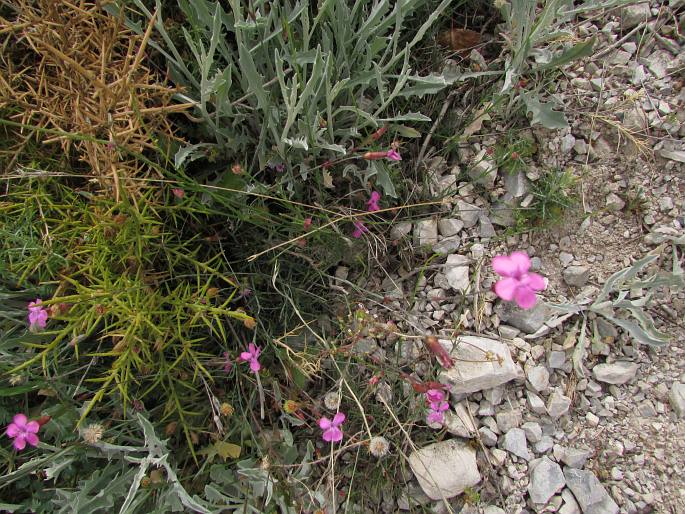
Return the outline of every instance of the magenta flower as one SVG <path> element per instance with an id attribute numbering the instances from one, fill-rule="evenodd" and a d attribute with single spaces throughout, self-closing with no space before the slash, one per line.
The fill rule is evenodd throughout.
<path id="1" fill-rule="evenodd" d="M 173 188 L 171 190 L 174 196 L 180 199 L 184 198 L 185 194 L 185 193 L 184 189 L 180 188 Z"/>
<path id="2" fill-rule="evenodd" d="M 251 342 L 248 346 L 248 351 L 241 353 L 239 357 L 241 361 L 248 362 L 250 363 L 250 368 L 253 372 L 257 373 L 261 368 L 258 358 L 261 352 L 261 349 Z"/>
<path id="3" fill-rule="evenodd" d="M 331 442 L 338 442 L 342 440 L 343 434 L 339 427 L 344 422 L 346 417 L 344 413 L 338 412 L 334 416 L 332 421 L 325 417 L 320 418 L 318 423 L 323 432 L 322 437 L 324 441 Z"/>
<path id="4" fill-rule="evenodd" d="M 425 394 L 426 398 L 430 403 L 439 402 L 443 401 L 445 399 L 445 395 L 444 391 L 437 389 L 428 389 Z"/>
<path id="5" fill-rule="evenodd" d="M 26 443 L 35 447 L 39 441 L 37 434 L 40 428 L 38 421 L 29 421 L 26 415 L 20 413 L 13 416 L 13 422 L 7 427 L 6 432 L 7 436 L 14 439 L 13 445 L 15 449 L 22 450 L 26 447 Z"/>
<path id="6" fill-rule="evenodd" d="M 440 412 L 431 410 L 428 414 L 426 418 L 427 423 L 430 424 L 443 424 L 444 422 L 444 416 L 443 412 Z"/>
<path id="7" fill-rule="evenodd" d="M 394 161 L 398 161 L 402 160 L 401 155 L 394 149 L 392 149 L 387 152 L 386 157 L 388 159 Z"/>
<path id="8" fill-rule="evenodd" d="M 360 221 L 354 221 L 353 224 L 355 227 L 353 234 L 352 234 L 354 238 L 359 238 L 364 233 L 368 232 L 368 228 Z"/>
<path id="9" fill-rule="evenodd" d="M 436 412 L 443 412 L 449 409 L 449 405 L 448 402 L 444 401 L 439 401 L 437 402 L 431 402 L 429 405 L 431 410 L 435 411 Z"/>
<path id="10" fill-rule="evenodd" d="M 526 252 L 517 251 L 508 256 L 494 256 L 492 263 L 494 271 L 505 278 L 498 280 L 494 286 L 495 293 L 504 300 L 508 301 L 515 300 L 519 307 L 523 309 L 530 309 L 536 304 L 536 291 L 543 291 L 547 285 L 546 279 L 537 273 L 529 273 L 531 262 Z"/>
<path id="11" fill-rule="evenodd" d="M 369 201 L 367 203 L 367 210 L 370 212 L 381 210 L 380 209 L 378 202 L 380 199 L 380 193 L 373 191 L 371 194 Z"/>
<path id="12" fill-rule="evenodd" d="M 35 331 L 45 328 L 47 323 L 48 317 L 48 311 L 42 307 L 42 301 L 39 297 L 34 302 L 30 302 L 28 306 L 29 313 L 28 316 L 29 326 L 30 330 Z"/>

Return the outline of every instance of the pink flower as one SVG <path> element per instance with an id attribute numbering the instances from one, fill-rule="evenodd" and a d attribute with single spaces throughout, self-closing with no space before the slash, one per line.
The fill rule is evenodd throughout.
<path id="1" fill-rule="evenodd" d="M 325 417 L 320 418 L 318 423 L 323 432 L 323 440 L 329 442 L 338 442 L 342 440 L 343 434 L 339 427 L 344 422 L 346 417 L 344 413 L 338 412 L 334 416 L 332 421 Z"/>
<path id="2" fill-rule="evenodd" d="M 30 302 L 28 306 L 29 313 L 28 316 L 29 325 L 30 330 L 35 331 L 45 328 L 47 323 L 48 317 L 48 311 L 41 306 L 42 302 L 41 298 L 37 298 L 34 302 Z"/>
<path id="3" fill-rule="evenodd" d="M 39 441 L 37 434 L 40 428 L 38 421 L 29 421 L 26 415 L 20 413 L 15 415 L 13 418 L 13 422 L 7 427 L 6 432 L 7 436 L 14 439 L 13 445 L 15 449 L 22 450 L 26 447 L 26 443 L 35 447 Z"/>
<path id="4" fill-rule="evenodd" d="M 495 256 L 492 263 L 494 271 L 505 278 L 498 280 L 494 286 L 494 290 L 497 295 L 504 300 L 508 301 L 515 300 L 519 307 L 523 309 L 531 309 L 535 304 L 537 299 L 535 292 L 544 290 L 547 286 L 546 279 L 540 275 L 535 273 L 529 273 L 531 262 L 528 256 L 525 252 L 517 251 L 508 256 Z"/>
<path id="5" fill-rule="evenodd" d="M 445 398 L 445 394 L 442 390 L 436 389 L 428 389 L 425 394 L 425 395 L 427 399 L 430 403 L 443 401 Z"/>
<path id="6" fill-rule="evenodd" d="M 261 352 L 261 349 L 251 342 L 248 346 L 248 351 L 241 353 L 239 357 L 241 361 L 248 362 L 250 363 L 250 368 L 253 372 L 257 373 L 261 368 L 258 358 Z"/>
<path id="7" fill-rule="evenodd" d="M 387 160 L 398 161 L 402 160 L 401 155 L 394 149 L 392 149 L 387 152 L 386 156 Z"/>
<path id="8" fill-rule="evenodd" d="M 367 203 L 367 210 L 370 212 L 381 210 L 378 204 L 378 202 L 380 199 L 380 193 L 373 191 L 371 194 L 369 201 Z"/>
<path id="9" fill-rule="evenodd" d="M 311 217 L 308 217 L 303 220 L 303 227 L 305 231 L 308 231 L 309 230 L 311 226 L 313 221 Z"/>
<path id="10" fill-rule="evenodd" d="M 444 401 L 440 401 L 436 402 L 431 402 L 430 405 L 430 409 L 436 412 L 443 412 L 449 409 L 449 405 L 448 402 Z"/>
<path id="11" fill-rule="evenodd" d="M 354 221 L 353 224 L 355 227 L 353 234 L 352 234 L 354 238 L 359 238 L 364 233 L 368 232 L 368 229 L 362 222 L 358 221 Z"/>
<path id="12" fill-rule="evenodd" d="M 184 198 L 185 194 L 185 192 L 183 189 L 179 188 L 173 188 L 171 191 L 175 197 L 180 199 Z"/>
<path id="13" fill-rule="evenodd" d="M 444 422 L 444 414 L 441 412 L 433 411 L 431 410 L 427 416 L 426 420 L 428 424 L 443 424 Z"/>

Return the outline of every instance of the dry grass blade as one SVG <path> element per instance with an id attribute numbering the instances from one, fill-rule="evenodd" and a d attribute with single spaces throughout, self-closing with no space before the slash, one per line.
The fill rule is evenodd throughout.
<path id="1" fill-rule="evenodd" d="M 146 177 L 153 170 L 129 156 L 155 148 L 155 137 L 161 133 L 167 138 L 175 138 L 167 114 L 187 109 L 188 105 L 172 104 L 172 95 L 177 92 L 143 64 L 150 29 L 141 37 L 126 29 L 121 20 L 104 12 L 98 2 L 81 1 L 73 3 L 48 0 L 15 0 L 12 4 L 17 17 L 10 19 L 0 18 L 0 33 L 5 37 L 1 44 L 5 50 L 0 58 L 0 110 L 11 115 L 15 121 L 42 128 L 56 129 L 72 134 L 82 134 L 109 141 L 109 145 L 61 136 L 39 139 L 44 144 L 59 143 L 66 154 L 86 163 L 102 186 L 112 190 L 118 200 L 123 186 L 130 192 L 136 186 L 129 182 L 120 181 L 120 177 Z M 17 151 L 22 148 L 28 138 L 39 137 L 33 132 L 17 133 Z"/>

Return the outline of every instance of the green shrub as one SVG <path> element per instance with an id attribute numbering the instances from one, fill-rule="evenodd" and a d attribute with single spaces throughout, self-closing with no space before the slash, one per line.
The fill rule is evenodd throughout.
<path id="1" fill-rule="evenodd" d="M 414 11 L 430 2 L 426 0 L 382 1 L 371 3 L 362 1 L 332 0 L 311 4 L 307 1 L 257 2 L 251 11 L 235 0 L 231 0 L 228 12 L 218 2 L 206 0 L 179 0 L 179 6 L 189 27 L 182 27 L 182 41 L 166 26 L 157 0 L 155 26 L 164 41 L 158 45 L 151 42 L 165 57 L 174 80 L 186 90 L 178 99 L 195 104 L 195 114 L 202 122 L 195 135 L 200 142 L 180 149 L 176 156 L 177 167 L 209 155 L 245 164 L 250 172 L 283 164 L 287 169 L 288 188 L 292 192 L 294 179 L 320 175 L 323 162 L 343 159 L 346 173 L 356 173 L 365 181 L 374 176 L 387 195 L 395 196 L 386 165 L 380 161 L 369 161 L 360 166 L 353 148 L 372 132 L 386 124 L 399 133 L 410 131 L 401 123 L 431 120 L 422 114 L 397 112 L 397 100 L 436 92 L 453 82 L 456 77 L 414 75 L 409 66 L 411 52 L 452 0 L 443 0 L 419 27 L 406 27 L 407 20 Z M 138 0 L 134 4 L 150 19 L 153 14 Z M 140 32 L 143 25 L 130 24 Z"/>

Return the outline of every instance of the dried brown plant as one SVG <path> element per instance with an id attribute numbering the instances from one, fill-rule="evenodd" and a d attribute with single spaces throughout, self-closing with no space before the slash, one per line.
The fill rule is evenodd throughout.
<path id="1" fill-rule="evenodd" d="M 191 105 L 173 103 L 172 96 L 177 91 L 147 65 L 146 49 L 154 22 L 154 16 L 144 35 L 137 35 L 125 27 L 122 19 L 108 14 L 100 1 L 12 0 L 4 3 L 13 14 L 7 18 L 0 17 L 0 112 L 25 126 L 16 131 L 17 143 L 13 150 L 17 156 L 29 139 L 33 138 L 46 145 L 58 143 L 67 156 L 85 162 L 94 178 L 119 199 L 124 187 L 129 193 L 138 188 L 129 178 L 143 178 L 155 173 L 152 167 L 144 163 L 139 156 L 155 148 L 156 137 L 175 138 L 168 114 L 185 110 Z"/>

